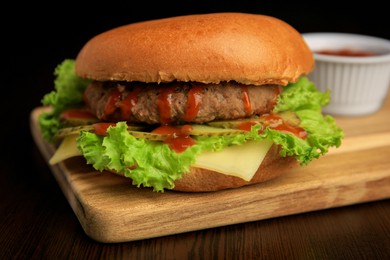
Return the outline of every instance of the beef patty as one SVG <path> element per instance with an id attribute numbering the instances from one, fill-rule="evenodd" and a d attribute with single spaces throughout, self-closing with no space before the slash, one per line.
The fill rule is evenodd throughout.
<path id="1" fill-rule="evenodd" d="M 202 123 L 218 120 L 238 119 L 268 113 L 273 109 L 282 90 L 282 86 L 274 85 L 265 85 L 261 86 L 245 85 L 234 82 L 226 82 L 218 84 L 206 84 L 190 82 L 178 82 L 158 84 L 130 82 L 101 82 L 95 81 L 89 85 L 84 95 L 84 100 L 89 110 L 101 120 L 108 121 L 126 121 L 130 123 L 165 124 Z"/>

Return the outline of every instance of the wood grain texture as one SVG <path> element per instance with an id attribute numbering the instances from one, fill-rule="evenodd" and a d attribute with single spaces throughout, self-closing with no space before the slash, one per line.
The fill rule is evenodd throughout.
<path id="1" fill-rule="evenodd" d="M 50 167 L 56 179 L 87 235 L 97 241 L 108 243 L 131 241 L 162 236 L 215 227 L 260 220 L 306 212 L 390 198 L 390 161 L 388 157 L 390 151 L 390 95 L 382 109 L 373 115 L 361 117 L 336 117 L 337 122 L 344 130 L 346 135 L 341 148 L 331 150 L 328 154 L 314 161 L 310 165 L 291 170 L 285 175 L 265 183 L 241 188 L 210 193 L 184 193 L 169 191 L 162 193 L 154 193 L 151 189 L 136 188 L 126 179 L 106 172 L 100 173 L 87 166 L 82 158 L 72 158 L 63 163 Z M 31 112 L 31 129 L 35 142 L 44 156 L 48 161 L 55 148 L 42 139 L 37 124 L 37 117 L 46 108 L 38 107 Z"/>

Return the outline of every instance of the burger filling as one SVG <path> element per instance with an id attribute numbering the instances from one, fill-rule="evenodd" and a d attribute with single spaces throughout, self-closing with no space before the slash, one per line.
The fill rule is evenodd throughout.
<path id="1" fill-rule="evenodd" d="M 224 82 L 220 84 L 205 84 L 192 82 L 182 83 L 175 82 L 156 85 L 147 83 L 101 82 L 79 78 L 74 72 L 74 60 L 66 60 L 56 68 L 55 91 L 44 96 L 42 104 L 51 106 L 52 110 L 41 115 L 39 121 L 43 136 L 50 141 L 61 141 L 59 148 L 52 158 L 51 163 L 55 163 L 70 157 L 82 155 L 96 170 L 102 171 L 107 169 L 121 174 L 131 179 L 135 186 L 153 187 L 156 192 L 174 188 L 174 183 L 194 166 L 208 167 L 222 173 L 236 176 L 249 181 L 261 162 L 260 156 L 264 157 L 270 146 L 274 144 L 280 146 L 280 156 L 293 156 L 302 166 L 326 153 L 331 146 L 340 146 L 343 132 L 336 124 L 333 117 L 321 114 L 322 107 L 330 102 L 329 92 L 322 93 L 304 76 L 297 81 L 286 86 L 269 85 L 261 86 L 244 85 L 234 82 Z M 246 164 L 253 155 L 253 167 L 244 166 L 231 172 L 233 167 L 228 162 L 237 165 L 237 154 L 242 154 Z M 226 168 L 221 169 L 219 165 L 212 165 L 217 159 L 206 161 L 213 155 L 224 155 L 219 159 Z M 226 156 L 225 152 L 230 152 L 230 157 Z"/>

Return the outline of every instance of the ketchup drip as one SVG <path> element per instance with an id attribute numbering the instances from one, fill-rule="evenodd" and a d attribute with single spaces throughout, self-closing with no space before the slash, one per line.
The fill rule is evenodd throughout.
<path id="1" fill-rule="evenodd" d="M 129 91 L 127 95 L 122 101 L 122 96 L 123 94 L 119 89 L 118 87 L 112 89 L 108 98 L 106 105 L 104 109 L 104 118 L 112 114 L 119 108 L 119 113 L 120 111 L 119 118 L 122 120 L 129 120 L 132 114 L 131 110 L 136 104 L 138 100 L 138 95 L 141 90 L 141 88 L 139 87 L 135 87 L 130 93 Z"/>
<path id="2" fill-rule="evenodd" d="M 180 127 L 178 127 L 167 125 L 163 125 L 153 130 L 152 133 L 159 134 L 167 134 L 168 136 L 167 138 L 162 141 L 167 144 L 168 144 L 170 148 L 178 153 L 182 152 L 189 147 L 195 144 L 197 142 L 189 136 L 190 133 L 192 129 L 193 128 L 189 125 L 184 125 Z"/>
<path id="3" fill-rule="evenodd" d="M 201 99 L 201 95 L 203 91 L 203 88 L 199 86 L 192 86 L 192 87 L 188 93 L 187 102 L 187 106 L 186 111 L 184 116 L 184 120 L 188 122 L 192 121 L 197 115 L 199 111 L 199 108 Z"/>
<path id="4" fill-rule="evenodd" d="M 157 104 L 160 115 L 161 126 L 153 130 L 152 133 L 159 134 L 164 134 L 169 136 L 162 141 L 167 144 L 168 144 L 171 149 L 178 153 L 182 152 L 189 147 L 195 144 L 197 142 L 189 136 L 192 129 L 191 125 L 186 125 L 179 127 L 168 125 L 171 121 L 171 116 L 172 96 L 175 90 L 175 87 L 165 87 L 160 93 L 158 97 Z M 187 108 L 184 117 L 185 121 L 190 121 L 194 119 L 197 115 L 199 110 L 199 105 L 201 100 L 201 96 L 203 88 L 199 86 L 194 86 L 188 91 L 187 104 Z"/>
<path id="5" fill-rule="evenodd" d="M 252 121 L 248 121 L 250 122 L 246 122 L 240 123 L 238 127 L 237 128 L 237 129 L 245 131 L 248 131 L 249 132 L 254 125 L 258 124 L 259 123 Z"/>
<path id="6" fill-rule="evenodd" d="M 273 114 L 268 114 L 260 116 L 265 119 L 267 125 L 272 129 L 293 134 L 302 139 L 306 139 L 307 135 L 307 133 L 303 128 L 296 126 L 294 126 L 283 121 L 283 118 L 277 115 Z"/>
<path id="7" fill-rule="evenodd" d="M 162 124 L 165 125 L 169 124 L 171 121 L 171 112 L 172 96 L 176 88 L 172 87 L 164 87 L 160 93 L 158 97 L 157 104 L 160 115 L 160 119 Z"/>
<path id="8" fill-rule="evenodd" d="M 292 133 L 293 134 L 302 139 L 306 139 L 307 135 L 307 132 L 302 128 L 290 125 L 290 124 L 283 123 L 275 127 L 273 127 L 273 129 L 278 130 L 284 132 Z"/>
<path id="9" fill-rule="evenodd" d="M 95 134 L 100 135 L 106 135 L 107 133 L 107 131 L 108 127 L 117 125 L 114 123 L 108 123 L 100 122 L 102 123 L 97 123 L 93 124 Z"/>
<path id="10" fill-rule="evenodd" d="M 283 118 L 277 115 L 273 114 L 266 114 L 259 117 L 264 120 L 264 126 L 269 127 L 269 128 L 283 132 L 290 133 L 302 139 L 306 139 L 307 135 L 307 132 L 302 128 L 301 127 L 292 125 L 284 121 Z M 252 121 L 248 121 L 250 122 L 245 122 L 241 123 L 238 127 L 238 129 L 248 131 L 250 131 L 252 126 L 253 126 L 259 123 Z M 259 131 L 263 131 L 265 129 L 263 129 Z"/>
<path id="11" fill-rule="evenodd" d="M 96 117 L 90 112 L 86 110 L 82 109 L 70 109 L 63 111 L 60 116 L 61 119 L 70 119 L 74 118 L 87 119 L 96 119 Z"/>
<path id="12" fill-rule="evenodd" d="M 104 118 L 108 118 L 106 117 L 114 113 L 117 107 L 116 104 L 121 98 L 121 93 L 118 88 L 113 88 L 111 91 L 104 109 Z"/>
<path id="13" fill-rule="evenodd" d="M 140 93 L 141 89 L 140 87 L 135 87 L 132 91 L 128 93 L 128 94 L 124 100 L 120 102 L 119 106 L 120 110 L 120 118 L 123 120 L 129 120 L 132 114 L 132 109 L 136 104 L 138 100 L 138 94 Z"/>
<path id="14" fill-rule="evenodd" d="M 243 102 L 245 110 L 246 115 L 250 115 L 252 111 L 251 106 L 251 102 L 250 100 L 248 86 L 244 85 L 241 85 L 241 89 L 243 94 Z"/>

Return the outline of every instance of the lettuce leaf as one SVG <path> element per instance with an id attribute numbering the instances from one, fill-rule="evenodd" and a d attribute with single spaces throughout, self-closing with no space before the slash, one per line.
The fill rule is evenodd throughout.
<path id="1" fill-rule="evenodd" d="M 43 105 L 52 107 L 52 111 L 44 113 L 40 115 L 39 122 L 42 132 L 44 138 L 51 141 L 53 136 L 61 127 L 59 120 L 59 114 L 66 109 L 81 106 L 82 102 L 83 94 L 88 85 L 92 81 L 78 77 L 74 72 L 75 61 L 71 59 L 66 59 L 56 67 L 54 74 L 56 77 L 54 84 L 54 90 L 44 96 L 41 102 Z"/>
<path id="2" fill-rule="evenodd" d="M 279 97 L 278 103 L 274 110 L 275 112 L 294 111 L 301 120 L 300 126 L 305 129 L 308 134 L 306 141 L 293 136 L 288 137 L 284 135 L 282 139 L 278 138 L 279 134 L 275 133 L 272 139 L 275 143 L 281 144 L 283 148 L 281 152 L 281 156 L 290 155 L 296 155 L 297 159 L 302 165 L 306 165 L 313 159 L 318 158 L 322 155 L 327 153 L 330 147 L 339 147 L 344 136 L 343 130 L 337 126 L 334 118 L 329 115 L 322 115 L 322 107 L 326 106 L 330 101 L 330 91 L 322 93 L 318 91 L 313 83 L 306 77 L 302 77 L 295 83 L 290 83 Z M 293 141 L 295 145 L 287 145 Z M 294 138 L 294 141 L 289 139 Z"/>
<path id="3" fill-rule="evenodd" d="M 138 139 L 128 133 L 126 122 L 118 122 L 115 127 L 109 127 L 107 131 L 108 136 L 99 136 L 89 132 L 82 132 L 78 140 L 78 147 L 82 152 L 88 164 L 92 164 L 94 168 L 101 171 L 105 169 L 109 169 L 116 172 L 119 172 L 133 180 L 133 184 L 138 186 L 153 187 L 155 191 L 163 191 L 164 187 L 170 189 L 174 187 L 173 182 L 181 177 L 182 173 L 188 171 L 190 166 L 194 161 L 196 156 L 200 151 L 198 147 L 193 147 L 181 153 L 174 152 L 166 145 L 161 142 L 155 141 L 146 141 L 142 139 Z"/>
<path id="4" fill-rule="evenodd" d="M 277 105 L 274 109 L 274 112 L 292 111 L 309 110 L 313 110 L 319 112 L 321 112 L 322 107 L 326 106 L 330 101 L 330 92 L 328 91 L 324 93 L 319 92 L 316 88 L 314 84 L 306 77 L 301 77 L 297 82 L 288 84 L 284 89 L 282 93 L 278 99 Z"/>

